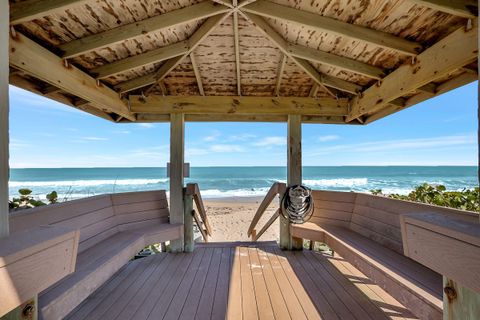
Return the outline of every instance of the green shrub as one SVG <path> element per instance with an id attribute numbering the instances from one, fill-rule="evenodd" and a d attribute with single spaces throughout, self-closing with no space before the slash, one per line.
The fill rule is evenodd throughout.
<path id="1" fill-rule="evenodd" d="M 411 192 L 407 195 L 391 194 L 388 195 L 383 193 L 381 189 L 371 190 L 370 192 L 375 195 L 381 195 L 396 199 L 405 200 L 430 204 L 464 210 L 480 212 L 480 189 L 477 187 L 473 189 L 465 189 L 461 191 L 447 191 L 445 186 L 441 185 L 432 185 L 425 183 L 419 186 L 418 186 Z"/>
<path id="2" fill-rule="evenodd" d="M 32 190 L 24 188 L 18 190 L 19 194 L 19 198 L 15 197 L 9 202 L 9 209 L 12 210 L 26 209 L 46 205 L 46 203 L 42 201 L 34 199 L 32 195 L 31 197 Z M 58 195 L 56 191 L 52 191 L 52 192 L 46 195 L 46 197 L 50 204 L 56 203 L 58 200 Z"/>

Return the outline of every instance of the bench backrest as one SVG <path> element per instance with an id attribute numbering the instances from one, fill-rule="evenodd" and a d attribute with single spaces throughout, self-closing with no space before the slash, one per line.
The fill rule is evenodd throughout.
<path id="1" fill-rule="evenodd" d="M 403 250 L 402 237 L 400 225 L 400 215 L 412 213 L 434 213 L 452 216 L 461 219 L 468 221 L 478 221 L 478 214 L 471 212 L 425 204 L 360 193 L 348 192 L 316 191 L 312 192 L 315 202 L 315 212 L 311 221 L 320 225 L 325 224 L 331 224 L 346 227 L 362 235 L 371 239 L 388 248 L 403 254 Z"/>
<path id="2" fill-rule="evenodd" d="M 101 195 L 45 206 L 13 212 L 10 217 L 10 228 L 12 233 L 17 231 L 29 229 L 41 225 L 60 225 L 80 229 L 80 235 L 79 252 L 89 248 L 120 231 L 133 229 L 157 222 L 161 223 L 168 222 L 168 205 L 165 190 L 153 191 Z"/>

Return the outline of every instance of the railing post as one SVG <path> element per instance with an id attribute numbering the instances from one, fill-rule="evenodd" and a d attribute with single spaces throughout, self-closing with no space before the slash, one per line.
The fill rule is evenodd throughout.
<path id="1" fill-rule="evenodd" d="M 170 223 L 184 223 L 184 207 L 183 198 L 184 178 L 184 174 L 183 170 L 184 166 L 184 114 L 170 114 L 170 176 Z M 182 252 L 184 249 L 184 238 L 171 241 L 170 248 L 172 252 Z"/>
<path id="2" fill-rule="evenodd" d="M 193 227 L 194 223 L 193 218 L 193 195 L 188 193 L 186 188 L 184 188 L 184 252 L 193 252 L 194 248 L 194 229 Z"/>

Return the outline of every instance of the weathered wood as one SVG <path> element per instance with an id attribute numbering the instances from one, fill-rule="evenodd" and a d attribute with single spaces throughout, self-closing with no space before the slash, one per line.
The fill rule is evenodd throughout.
<path id="1" fill-rule="evenodd" d="M 184 177 L 184 145 L 185 141 L 184 136 L 184 114 L 171 114 L 170 117 L 170 186 L 169 190 L 170 192 L 170 223 L 177 223 L 184 224 L 184 206 L 183 199 Z M 171 248 L 172 252 L 179 252 L 183 251 L 184 247 L 183 239 L 179 239 L 171 242 Z"/>
<path id="2" fill-rule="evenodd" d="M 444 276 L 443 279 L 444 288 L 450 293 L 455 293 L 454 297 L 449 297 L 446 293 L 444 294 L 443 305 L 444 315 L 443 320 L 470 319 L 476 319 L 480 313 L 480 293 L 473 291 L 449 278 Z"/>
<path id="3" fill-rule="evenodd" d="M 0 240 L 0 316 L 4 315 L 18 306 L 68 275 L 74 272 L 79 238 L 79 232 L 74 229 L 61 227 L 44 226 L 13 234 Z"/>
<path id="4" fill-rule="evenodd" d="M 212 229 L 208 219 L 206 211 L 198 184 L 194 183 L 191 183 L 187 184 L 187 194 L 192 195 L 199 213 L 203 223 L 205 225 L 205 229 L 208 235 L 211 236 L 212 234 Z"/>
<path id="5" fill-rule="evenodd" d="M 184 54 L 188 51 L 188 41 L 183 41 L 140 54 L 112 62 L 88 71 L 95 75 L 97 79 L 101 79 L 109 77 L 116 74 L 158 62 L 164 61 Z"/>
<path id="6" fill-rule="evenodd" d="M 197 84 L 200 95 L 204 96 L 205 95 L 203 87 L 203 84 L 201 76 L 200 71 L 197 64 L 194 52 L 191 52 L 189 56 L 192 64 L 193 69 L 197 82 Z"/>
<path id="7" fill-rule="evenodd" d="M 478 15 L 478 5 L 477 1 L 473 0 L 418 0 L 408 0 L 411 2 L 443 12 L 453 15 L 466 18 L 475 19 Z"/>
<path id="8" fill-rule="evenodd" d="M 351 24 L 308 12 L 262 0 L 257 1 L 242 8 L 242 11 L 256 14 L 270 18 L 284 20 L 296 23 L 312 28 L 341 36 L 345 36 L 366 43 L 372 44 L 382 48 L 393 50 L 406 55 L 416 55 L 421 47 L 415 43 L 387 33 Z"/>
<path id="9" fill-rule="evenodd" d="M 133 113 L 168 114 L 168 113 L 175 114 L 181 113 L 190 114 L 225 114 L 229 115 L 236 114 L 262 114 L 267 115 L 280 114 L 284 115 L 288 114 L 330 116 L 342 116 L 347 114 L 347 102 L 345 99 L 321 98 L 316 99 L 310 98 L 290 98 L 282 97 L 278 98 L 262 97 L 238 97 L 218 96 L 200 97 L 196 96 L 190 97 L 183 97 L 171 96 L 167 97 L 155 96 L 146 97 L 138 96 L 130 96 L 130 105 Z"/>
<path id="10" fill-rule="evenodd" d="M 281 183 L 276 182 L 272 185 L 262 201 L 259 206 L 255 214 L 249 227 L 247 232 L 247 236 L 249 237 L 251 236 L 253 231 L 261 218 L 265 212 L 265 211 L 272 202 L 279 192 Z"/>
<path id="11" fill-rule="evenodd" d="M 337 78 L 325 74 L 321 74 L 307 61 L 293 56 L 289 49 L 288 43 L 265 21 L 262 17 L 252 13 L 243 13 L 245 18 L 253 22 L 259 31 L 260 31 L 281 50 L 283 54 L 287 55 L 291 59 L 317 83 L 333 96 L 335 96 L 330 90 L 324 87 L 329 87 L 353 94 L 357 94 L 362 89 L 359 85 Z"/>
<path id="12" fill-rule="evenodd" d="M 238 22 L 238 13 L 234 11 L 233 16 L 233 29 L 234 39 L 235 61 L 236 69 L 237 91 L 237 95 L 240 96 L 242 95 L 241 86 L 241 75 L 240 62 L 241 64 L 240 57 L 240 52 Z M 236 0 L 232 1 L 236 2 Z"/>
<path id="13" fill-rule="evenodd" d="M 46 49 L 37 44 L 23 35 L 17 32 L 14 38 L 10 39 L 10 64 L 41 80 L 46 82 L 74 95 L 86 100 L 93 106 L 103 111 L 113 112 L 133 121 L 136 118 L 128 111 L 127 107 L 114 91 L 102 85 L 99 86 L 96 80 L 77 68 L 71 65 L 65 67 L 65 63 L 58 57 Z"/>
<path id="14" fill-rule="evenodd" d="M 122 93 L 130 91 L 150 85 L 155 85 L 165 78 L 166 76 L 182 62 L 184 58 L 194 51 L 197 46 L 229 15 L 227 14 L 213 16 L 207 19 L 195 32 L 187 41 L 188 43 L 188 50 L 182 55 L 170 59 L 163 63 L 157 71 L 153 73 L 121 83 L 115 86 L 118 91 Z M 150 89 L 153 89 L 153 86 L 146 91 L 147 96 Z"/>
<path id="15" fill-rule="evenodd" d="M 184 204 L 184 252 L 193 252 L 194 248 L 194 241 L 193 216 L 194 212 L 193 207 L 193 196 L 188 194 L 186 191 L 186 188 L 184 188 L 184 196 L 183 200 Z M 200 230 L 201 226 L 202 225 L 198 225 Z"/>
<path id="16" fill-rule="evenodd" d="M 347 119 L 347 122 L 367 113 L 374 113 L 380 110 L 391 101 L 404 95 L 414 91 L 418 88 L 430 82 L 462 67 L 473 61 L 477 58 L 478 51 L 477 36 L 477 25 L 466 31 L 464 27 L 457 30 L 420 54 L 413 65 L 407 64 L 401 66 L 382 80 L 381 83 L 374 85 L 364 91 L 361 97 L 356 97 L 352 99 L 352 109 Z M 459 46 L 463 48 L 460 53 L 458 50 Z"/>
<path id="17" fill-rule="evenodd" d="M 205 1 L 198 4 L 189 6 L 184 8 L 165 13 L 151 18 L 114 28 L 106 31 L 69 42 L 58 47 L 64 52 L 63 58 L 71 58 L 101 48 L 118 43 L 122 41 L 140 36 L 159 30 L 165 29 L 182 24 L 206 18 L 229 11 L 229 9 L 223 6 L 216 5 L 210 1 Z"/>
<path id="18" fill-rule="evenodd" d="M 301 116 L 289 114 L 288 119 L 287 150 L 287 186 L 300 185 L 302 184 L 302 130 Z M 281 225 L 280 232 L 280 242 L 281 248 L 284 248 L 286 243 L 288 249 L 301 250 L 303 247 L 303 239 L 299 238 L 291 237 L 290 232 L 290 224 L 288 221 L 286 226 L 285 221 L 279 225 Z M 280 219 L 284 219 L 283 215 Z"/>
<path id="19" fill-rule="evenodd" d="M 204 229 L 203 224 L 203 222 L 200 216 L 196 210 L 193 210 L 193 217 L 195 221 L 204 240 L 204 242 L 208 242 L 208 235 L 206 229 Z"/>
<path id="20" fill-rule="evenodd" d="M 275 89 L 275 96 L 279 97 L 278 96 L 280 95 L 280 91 L 282 79 L 286 62 L 288 58 L 287 57 L 286 55 L 282 54 L 278 69 L 277 74 Z"/>
<path id="21" fill-rule="evenodd" d="M 418 262 L 476 292 L 480 292 L 480 275 L 477 271 L 480 270 L 480 261 L 478 258 L 480 255 L 480 223 L 476 222 L 467 222 L 436 214 L 419 214 L 401 215 L 405 255 Z"/>
<path id="22" fill-rule="evenodd" d="M 9 190 L 8 185 L 10 168 L 9 167 L 9 50 L 9 26 L 8 22 L 9 12 L 9 1 L 2 1 L 0 4 L 0 238 L 8 236 L 9 232 Z"/>
<path id="23" fill-rule="evenodd" d="M 14 25 L 26 22 L 46 16 L 62 11 L 64 11 L 72 7 L 82 5 L 88 2 L 88 0 L 52 0 L 48 1 L 38 0 L 30 0 L 26 1 L 18 2 L 10 4 L 11 15 L 10 13 L 10 24 Z"/>
<path id="24" fill-rule="evenodd" d="M 255 235 L 252 235 L 252 239 L 253 241 L 257 241 L 265 232 L 276 220 L 279 217 L 280 213 L 280 209 L 277 209 L 273 215 L 269 219 L 265 224 L 260 230 L 257 234 L 256 232 Z"/>

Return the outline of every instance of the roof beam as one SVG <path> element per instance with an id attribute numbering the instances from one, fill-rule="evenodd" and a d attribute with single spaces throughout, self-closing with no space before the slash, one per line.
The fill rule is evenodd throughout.
<path id="1" fill-rule="evenodd" d="M 28 1 L 16 2 L 10 4 L 10 24 L 14 25 L 26 22 L 59 12 L 64 11 L 72 7 L 82 5 L 90 0 L 51 0 L 47 1 L 43 0 L 26 0 Z"/>
<path id="2" fill-rule="evenodd" d="M 177 25 L 194 21 L 206 18 L 227 12 L 232 9 L 213 3 L 210 1 L 205 1 L 200 3 L 166 13 L 147 19 L 125 25 L 112 29 L 63 44 L 59 47 L 64 53 L 63 58 L 70 58 L 111 45 L 152 32 L 173 27 Z"/>
<path id="3" fill-rule="evenodd" d="M 99 83 L 93 78 L 74 66 L 70 65 L 66 65 L 62 59 L 34 42 L 18 32 L 16 32 L 15 38 L 10 40 L 10 65 L 25 72 L 64 91 L 72 94 L 90 102 L 90 105 L 99 109 L 105 112 L 113 112 L 132 120 L 136 118 L 129 112 L 127 107 L 121 100 L 116 92 L 109 88 Z"/>
<path id="4" fill-rule="evenodd" d="M 89 70 L 90 74 L 95 74 L 97 79 L 107 78 L 113 75 L 151 64 L 163 61 L 182 55 L 188 51 L 188 41 L 181 41 L 176 43 L 140 54 L 123 59 Z"/>
<path id="5" fill-rule="evenodd" d="M 277 74 L 275 89 L 275 96 L 280 96 L 280 90 L 281 86 L 282 78 L 284 72 L 285 64 L 286 66 L 287 56 L 283 54 L 282 54 L 278 69 Z"/>
<path id="6" fill-rule="evenodd" d="M 313 28 L 321 31 L 343 36 L 377 46 L 383 48 L 393 50 L 403 54 L 412 56 L 416 55 L 421 48 L 419 44 L 409 41 L 391 34 L 360 26 L 351 24 L 331 18 L 322 16 L 314 13 L 304 11 L 263 0 L 259 0 L 242 8 L 242 11 L 251 13 L 274 19 L 278 19 L 300 24 L 309 28 Z"/>
<path id="7" fill-rule="evenodd" d="M 353 94 L 358 94 L 358 92 L 362 90 L 362 87 L 353 83 L 344 80 L 320 73 L 307 61 L 292 55 L 288 48 L 288 43 L 261 17 L 254 14 L 250 14 L 242 13 L 245 17 L 254 23 L 258 30 L 268 38 L 286 55 L 291 59 L 303 70 L 318 84 L 326 90 L 330 95 L 335 96 L 327 87 L 336 89 Z"/>
<path id="8" fill-rule="evenodd" d="M 315 99 L 298 97 L 292 98 L 283 97 L 279 98 L 261 97 L 217 96 L 208 96 L 204 97 L 196 96 L 170 96 L 166 97 L 156 96 L 130 96 L 130 104 L 132 112 L 137 113 L 164 114 L 176 113 L 195 114 L 233 114 L 254 115 L 261 114 L 270 115 L 275 114 L 280 115 L 295 114 L 325 116 L 343 116 L 347 114 L 347 99 L 322 98 Z"/>
<path id="9" fill-rule="evenodd" d="M 410 107 L 432 97 L 432 94 L 426 92 L 422 92 L 406 100 L 403 106 L 388 106 L 382 109 L 376 113 L 366 118 L 365 124 L 373 122 L 382 118 Z M 436 87 L 436 92 L 433 96 L 438 96 L 452 90 L 472 82 L 478 80 L 478 76 L 475 74 L 466 72 L 441 84 Z"/>
<path id="10" fill-rule="evenodd" d="M 447 13 L 453 15 L 465 18 L 476 18 L 478 15 L 478 4 L 476 0 L 409 0 L 410 2 L 433 9 L 439 11 Z"/>
<path id="11" fill-rule="evenodd" d="M 287 122 L 288 115 L 251 115 L 229 114 L 185 114 L 185 122 Z M 343 116 L 315 116 L 306 115 L 302 116 L 302 123 L 333 124 L 346 124 Z M 170 122 L 170 114 L 153 114 L 145 113 L 143 114 L 137 114 L 137 122 L 144 122 L 148 123 L 155 122 Z M 360 124 L 357 122 L 353 122 L 350 125 Z M 128 121 L 120 121 L 124 123 Z"/>
<path id="12" fill-rule="evenodd" d="M 460 68 L 475 60 L 478 53 L 477 25 L 475 25 L 467 31 L 463 27 L 455 31 L 426 50 L 417 57 L 414 64 L 404 64 L 398 68 L 378 83 L 373 85 L 364 91 L 361 96 L 353 98 L 351 105 L 352 109 L 346 121 L 349 121 L 357 118 L 365 114 L 371 114 L 380 110 L 391 101 L 407 94 L 415 91 L 419 88 Z"/>
<path id="13" fill-rule="evenodd" d="M 238 19 L 238 13 L 234 11 L 233 16 L 233 24 L 234 42 L 235 58 L 236 66 L 236 70 L 237 92 L 237 96 L 241 96 L 241 84 L 240 63 L 240 55 L 239 40 Z M 236 7 L 238 1 L 234 0 L 233 0 Z"/>
<path id="14" fill-rule="evenodd" d="M 200 95 L 204 96 L 205 95 L 203 87 L 203 85 L 199 68 L 198 67 L 195 56 L 193 51 L 189 56 L 191 61 L 194 73 L 196 78 L 197 84 L 199 91 Z"/>
<path id="15" fill-rule="evenodd" d="M 188 55 L 195 50 L 196 47 L 210 34 L 212 30 L 226 18 L 229 14 L 229 13 L 222 15 L 218 15 L 208 18 L 187 41 L 188 43 L 188 48 L 187 52 L 180 56 L 175 57 L 166 61 L 156 72 L 140 77 L 123 82 L 114 87 L 121 93 L 124 93 L 151 85 L 154 85 L 165 78 L 167 74 L 175 68 Z M 148 95 L 152 88 L 151 88 L 145 93 Z"/>
<path id="16" fill-rule="evenodd" d="M 287 50 L 291 53 L 292 56 L 325 65 L 365 76 L 371 78 L 379 80 L 385 76 L 384 71 L 380 68 L 355 60 L 325 52 L 304 46 L 292 44 L 288 44 Z"/>

